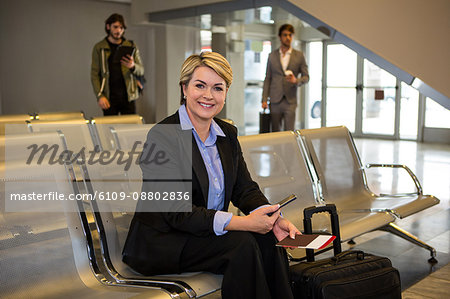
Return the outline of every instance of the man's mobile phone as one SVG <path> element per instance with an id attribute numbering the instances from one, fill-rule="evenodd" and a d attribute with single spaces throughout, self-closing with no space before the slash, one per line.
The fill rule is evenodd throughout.
<path id="1" fill-rule="evenodd" d="M 123 57 L 125 57 L 128 55 L 133 56 L 135 52 L 136 48 L 135 47 L 127 46 L 119 46 L 117 49 L 113 58 L 113 62 L 115 63 L 119 63 Z"/>
<path id="2" fill-rule="evenodd" d="M 293 194 L 289 196 L 277 203 L 279 205 L 279 209 L 277 211 L 283 207 L 290 203 L 296 199 L 297 199 L 297 196 Z M 271 212 L 273 213 L 269 213 L 266 215 L 270 216 L 275 212 Z"/>

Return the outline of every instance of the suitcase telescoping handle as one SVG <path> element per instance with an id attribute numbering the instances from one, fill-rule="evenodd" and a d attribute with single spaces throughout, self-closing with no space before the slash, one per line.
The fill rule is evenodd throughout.
<path id="1" fill-rule="evenodd" d="M 314 214 L 324 212 L 328 212 L 330 215 L 332 234 L 336 237 L 333 242 L 334 256 L 338 255 L 342 251 L 341 246 L 340 233 L 338 216 L 335 204 L 327 204 L 320 206 L 314 206 L 305 208 L 303 212 L 304 216 L 303 223 L 304 221 L 304 230 L 305 234 L 312 234 L 312 226 L 311 219 Z M 306 249 L 307 261 L 310 262 L 314 261 L 314 249 Z"/>

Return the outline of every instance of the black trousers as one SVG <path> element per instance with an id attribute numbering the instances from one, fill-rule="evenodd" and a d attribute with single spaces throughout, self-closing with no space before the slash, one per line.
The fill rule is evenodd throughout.
<path id="1" fill-rule="evenodd" d="M 246 299 L 257 298 L 288 299 L 293 298 L 290 286 L 288 268 L 288 262 L 285 249 L 275 246 L 277 240 L 272 232 L 263 235 L 255 233 L 236 231 L 230 231 L 224 235 L 218 236 L 198 237 L 194 236 L 190 237 L 182 252 L 180 264 L 182 272 L 208 271 L 217 274 L 223 274 L 222 291 L 222 298 L 235 299 L 239 298 Z"/>
<path id="2" fill-rule="evenodd" d="M 111 100 L 110 103 L 110 108 L 103 110 L 104 116 L 113 115 L 119 115 L 119 112 L 121 115 L 128 114 L 135 114 L 136 110 L 135 101 L 133 101 L 129 102 L 125 97 L 125 99 L 119 100 Z"/>

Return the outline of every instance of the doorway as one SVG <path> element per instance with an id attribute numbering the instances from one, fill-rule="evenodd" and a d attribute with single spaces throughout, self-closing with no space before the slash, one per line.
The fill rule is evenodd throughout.
<path id="1" fill-rule="evenodd" d="M 418 140 L 418 92 L 408 85 L 401 82 L 394 76 L 382 69 L 344 45 L 326 41 L 323 45 L 323 65 L 322 99 L 321 108 L 323 112 L 321 116 L 321 126 L 337 126 L 344 125 L 357 137 L 373 137 L 387 139 L 401 139 Z"/>

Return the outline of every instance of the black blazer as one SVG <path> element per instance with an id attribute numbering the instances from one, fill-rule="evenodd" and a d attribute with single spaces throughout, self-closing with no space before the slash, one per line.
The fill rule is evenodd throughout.
<path id="1" fill-rule="evenodd" d="M 126 242 L 123 251 L 123 261 L 137 271 L 145 275 L 179 273 L 179 261 L 182 249 L 190 235 L 203 236 L 214 234 L 213 221 L 216 210 L 207 209 L 207 201 L 209 184 L 207 171 L 193 135 L 192 136 L 192 171 L 192 193 L 192 212 L 139 212 L 141 201 L 139 203 L 131 224 Z M 256 182 L 252 180 L 246 166 L 237 137 L 237 130 L 234 126 L 215 118 L 216 122 L 225 133 L 224 137 L 218 136 L 216 143 L 223 168 L 225 183 L 225 199 L 223 211 L 227 211 L 230 201 L 243 212 L 247 214 L 256 208 L 269 202 L 260 190 Z M 153 167 L 140 163 L 144 180 L 154 174 Z M 163 120 L 160 124 L 180 124 L 178 112 Z M 167 142 L 172 147 L 184 148 L 181 138 L 171 138 Z M 156 131 L 154 126 L 148 134 L 146 143 L 150 145 Z M 174 130 L 172 137 L 181 131 L 181 126 Z M 144 183 L 142 192 L 150 191 Z M 146 155 L 147 145 L 144 149 L 142 156 Z M 159 139 L 165 136 L 158 136 Z"/>

